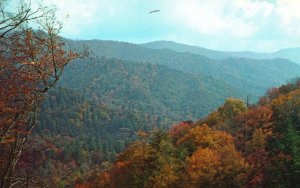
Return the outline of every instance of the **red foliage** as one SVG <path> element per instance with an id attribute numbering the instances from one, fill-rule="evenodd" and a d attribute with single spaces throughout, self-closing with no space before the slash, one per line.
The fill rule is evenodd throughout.
<path id="1" fill-rule="evenodd" d="M 182 122 L 170 128 L 169 132 L 172 137 L 176 141 L 183 137 L 192 127 L 189 123 L 185 122 Z"/>

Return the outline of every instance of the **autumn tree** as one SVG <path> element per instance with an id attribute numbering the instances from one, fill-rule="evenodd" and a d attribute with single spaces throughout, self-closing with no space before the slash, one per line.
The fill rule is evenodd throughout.
<path id="1" fill-rule="evenodd" d="M 8 11 L 6 0 L 0 0 L 0 99 L 0 187 L 13 187 L 31 183 L 36 183 L 35 180 L 22 176 L 20 171 L 16 171 L 20 157 L 22 156 L 24 150 L 28 148 L 27 142 L 33 129 L 37 126 L 36 118 L 37 109 L 45 94 L 50 88 L 54 86 L 59 79 L 66 65 L 72 60 L 79 56 L 72 51 L 66 51 L 63 43 L 58 35 L 61 28 L 61 23 L 57 22 L 55 18 L 55 10 L 51 8 L 40 6 L 33 10 L 31 4 L 20 0 L 17 11 Z M 30 26 L 30 22 L 39 26 L 39 30 L 33 30 Z"/>
<path id="2" fill-rule="evenodd" d="M 254 144 L 254 138 L 257 142 L 257 136 L 260 135 L 264 138 L 265 142 L 273 135 L 272 130 L 272 124 L 273 126 L 272 117 L 273 113 L 269 106 L 257 106 L 252 108 L 251 108 L 245 113 L 240 115 L 233 121 L 231 123 L 233 127 L 239 127 L 236 137 L 237 142 L 236 142 L 238 149 L 245 153 L 246 155 L 258 148 L 267 145 L 262 145 L 258 147 L 258 144 Z"/>
<path id="3" fill-rule="evenodd" d="M 221 119 L 225 120 L 228 119 L 232 118 L 245 111 L 246 111 L 246 106 L 244 102 L 238 99 L 230 98 L 228 98 L 222 106 L 218 108 L 218 111 L 220 114 Z"/>
<path id="4" fill-rule="evenodd" d="M 222 131 L 213 130 L 206 125 L 202 125 L 194 128 L 189 131 L 182 139 L 178 141 L 178 144 L 192 145 L 192 148 L 196 148 L 191 155 L 192 156 L 186 158 L 186 168 L 185 168 L 187 176 L 185 177 L 187 182 L 186 186 L 195 187 L 240 187 L 244 184 L 247 165 L 245 161 L 240 152 L 237 151 L 235 147 L 233 137 L 229 134 Z"/>
<path id="5" fill-rule="evenodd" d="M 180 123 L 171 127 L 169 131 L 170 134 L 174 140 L 176 142 L 186 134 L 192 127 L 190 123 L 186 122 L 180 122 Z"/>
<path id="6" fill-rule="evenodd" d="M 167 135 L 159 132 L 150 136 L 145 136 L 148 140 L 140 141 L 134 144 L 125 151 L 111 170 L 102 174 L 100 182 L 107 187 L 154 187 L 299 187 L 300 157 L 300 82 L 291 83 L 271 90 L 257 105 L 253 105 L 246 110 L 242 101 L 236 100 L 228 100 L 226 104 L 222 106 L 208 116 L 192 124 L 183 122 L 171 128 Z M 118 184 L 114 182 L 121 182 L 124 184 Z M 223 125 L 221 127 L 214 125 Z"/>
<path id="7" fill-rule="evenodd" d="M 236 132 L 237 128 L 238 127 L 234 127 L 231 123 L 237 116 L 245 112 L 247 108 L 244 102 L 240 99 L 228 98 L 228 100 L 227 98 L 222 106 L 221 106 L 215 111 L 211 113 L 205 118 L 197 123 L 200 125 L 202 124 L 206 124 L 210 127 L 213 127 L 219 130 L 224 130 L 232 134 Z"/>
<path id="8" fill-rule="evenodd" d="M 100 177 L 100 182 L 107 187 L 155 187 L 159 188 L 166 187 L 174 187 L 179 178 L 178 173 L 182 168 L 182 164 L 180 158 L 181 154 L 174 146 L 171 138 L 169 134 L 160 130 L 156 130 L 148 134 L 140 131 L 138 141 L 132 144 L 122 153 L 118 157 L 117 161 L 111 169 L 107 172 L 102 173 Z"/>

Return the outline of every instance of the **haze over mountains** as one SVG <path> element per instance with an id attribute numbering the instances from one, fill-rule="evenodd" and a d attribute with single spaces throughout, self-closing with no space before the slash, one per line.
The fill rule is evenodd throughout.
<path id="1" fill-rule="evenodd" d="M 278 51 L 271 53 L 262 53 L 247 51 L 243 51 L 239 52 L 239 51 L 234 52 L 226 51 L 220 51 L 208 49 L 196 46 L 188 45 L 174 42 L 170 41 L 155 41 L 153 42 L 152 42 L 141 44 L 141 46 L 154 49 L 171 49 L 178 52 L 187 52 L 201 55 L 206 56 L 213 59 L 222 59 L 238 57 L 257 59 L 266 59 L 281 58 L 285 58 L 295 62 L 295 63 L 300 64 L 300 47 L 294 48 L 290 48 L 282 49 Z"/>
<path id="2" fill-rule="evenodd" d="M 262 54 L 257 55 L 253 53 L 235 52 L 238 54 L 244 54 L 252 58 L 240 57 L 233 57 L 225 52 L 221 52 L 209 50 L 197 47 L 192 47 L 171 42 L 155 42 L 142 45 L 138 45 L 124 42 L 92 40 L 89 41 L 71 41 L 71 45 L 78 46 L 86 45 L 91 49 L 96 56 L 100 57 L 102 56 L 112 58 L 116 58 L 128 61 L 143 62 L 162 65 L 175 70 L 190 74 L 197 74 L 209 76 L 215 79 L 226 81 L 229 84 L 241 91 L 245 91 L 245 95 L 251 95 L 255 98 L 264 94 L 267 88 L 278 86 L 293 78 L 298 77 L 300 72 L 299 65 L 287 59 L 278 58 L 274 59 L 269 58 L 263 59 L 257 57 L 264 55 Z M 286 52 L 289 50 L 282 50 L 279 54 L 292 54 Z"/>

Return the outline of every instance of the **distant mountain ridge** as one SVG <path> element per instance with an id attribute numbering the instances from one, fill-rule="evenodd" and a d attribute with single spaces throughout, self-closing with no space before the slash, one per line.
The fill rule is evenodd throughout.
<path id="1" fill-rule="evenodd" d="M 284 59 L 265 59 L 253 58 L 229 57 L 225 58 L 226 53 L 214 59 L 206 56 L 188 52 L 178 52 L 172 49 L 165 48 L 161 49 L 156 49 L 145 47 L 131 43 L 123 42 L 96 40 L 89 40 L 87 41 L 68 41 L 71 45 L 78 48 L 83 45 L 88 46 L 92 51 L 95 56 L 102 57 L 115 58 L 128 61 L 143 62 L 162 65 L 185 73 L 206 75 L 217 79 L 225 81 L 238 89 L 242 90 L 255 97 L 263 95 L 268 88 L 278 86 L 296 77 L 300 77 L 300 66 L 290 60 Z M 212 53 L 217 53 L 217 51 L 208 51 Z"/>
<path id="2" fill-rule="evenodd" d="M 144 47 L 155 49 L 170 49 L 179 52 L 187 52 L 201 55 L 206 56 L 213 59 L 222 59 L 239 57 L 244 58 L 263 59 L 284 58 L 288 59 L 295 62 L 295 63 L 300 64 L 300 47 L 282 49 L 276 52 L 270 53 L 263 53 L 247 51 L 235 51 L 237 52 L 223 51 L 213 50 L 205 48 L 192 45 L 183 44 L 170 41 L 156 41 L 152 42 L 146 43 L 140 45 Z"/>

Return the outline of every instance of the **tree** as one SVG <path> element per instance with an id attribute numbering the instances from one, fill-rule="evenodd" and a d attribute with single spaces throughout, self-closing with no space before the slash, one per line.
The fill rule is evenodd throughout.
<path id="1" fill-rule="evenodd" d="M 282 85 L 279 89 L 283 94 L 280 95 L 271 102 L 271 106 L 273 113 L 273 119 L 274 123 L 273 128 L 274 135 L 270 141 L 269 140 L 268 146 L 270 149 L 270 155 L 272 167 L 268 169 L 268 179 L 276 180 L 276 184 L 285 187 L 299 187 L 300 185 L 299 177 L 300 167 L 300 149 L 299 151 L 300 143 L 300 115 L 300 96 L 299 81 L 294 84 L 289 84 L 284 87 Z"/>
<path id="2" fill-rule="evenodd" d="M 189 182 L 190 185 L 194 185 L 196 187 L 212 187 L 216 186 L 219 182 L 217 182 L 215 178 L 216 178 L 218 173 L 218 169 L 221 165 L 221 161 L 220 157 L 217 153 L 217 152 L 211 149 L 207 148 L 201 149 L 203 148 L 198 148 L 192 156 L 187 159 L 187 164 L 186 171 L 188 176 Z"/>
<path id="3" fill-rule="evenodd" d="M 175 142 L 177 141 L 185 135 L 192 127 L 188 122 L 182 122 L 176 125 L 171 127 L 169 131 L 170 135 L 171 135 Z"/>
<path id="4" fill-rule="evenodd" d="M 218 111 L 220 114 L 221 119 L 224 120 L 232 118 L 236 116 L 241 113 L 246 111 L 246 106 L 244 102 L 238 99 L 230 98 L 229 98 L 225 101 L 224 105 L 218 108 Z"/>
<path id="5" fill-rule="evenodd" d="M 228 98 L 222 106 L 221 106 L 215 111 L 211 113 L 204 119 L 198 123 L 199 125 L 203 124 L 207 124 L 209 127 L 213 127 L 219 130 L 224 130 L 232 134 L 235 134 L 237 127 L 234 127 L 232 123 L 238 116 L 244 113 L 245 113 L 246 109 L 247 109 L 245 103 L 239 99 L 229 98 Z"/>
<path id="6" fill-rule="evenodd" d="M 144 132 L 138 132 L 139 140 L 128 147 L 124 152 L 120 154 L 117 161 L 109 171 L 101 173 L 100 180 L 105 187 L 175 187 L 175 182 L 179 179 L 178 172 L 182 169 L 182 165 L 178 156 L 180 156 L 177 149 L 173 146 L 171 138 L 169 134 L 160 130 L 156 130 L 148 134 Z"/>
<path id="7" fill-rule="evenodd" d="M 192 187 L 238 187 L 242 186 L 245 180 L 245 173 L 247 169 L 247 164 L 241 154 L 241 153 L 237 151 L 234 144 L 233 137 L 229 134 L 222 131 L 213 130 L 206 125 L 201 125 L 191 129 L 178 143 L 183 144 L 193 145 L 192 148 L 196 148 L 192 155 L 186 159 L 187 164 L 186 167 L 187 180 Z"/>
<path id="8" fill-rule="evenodd" d="M 54 86 L 59 79 L 66 65 L 72 60 L 79 57 L 74 51 L 66 51 L 63 43 L 58 35 L 61 28 L 61 23 L 57 22 L 55 18 L 55 10 L 48 7 L 39 6 L 37 9 L 33 10 L 31 4 L 20 0 L 17 12 L 11 12 L 7 10 L 7 2 L 4 0 L 0 0 L 0 99 L 0 150 L 1 154 L 0 159 L 0 187 L 9 187 L 18 186 L 25 184 L 33 183 L 36 181 L 21 177 L 21 172 L 16 173 L 15 171 L 23 151 L 27 148 L 26 144 L 32 131 L 37 125 L 36 120 L 37 108 L 48 90 Z M 33 22 L 39 25 L 39 30 L 34 31 L 28 24 Z"/>

